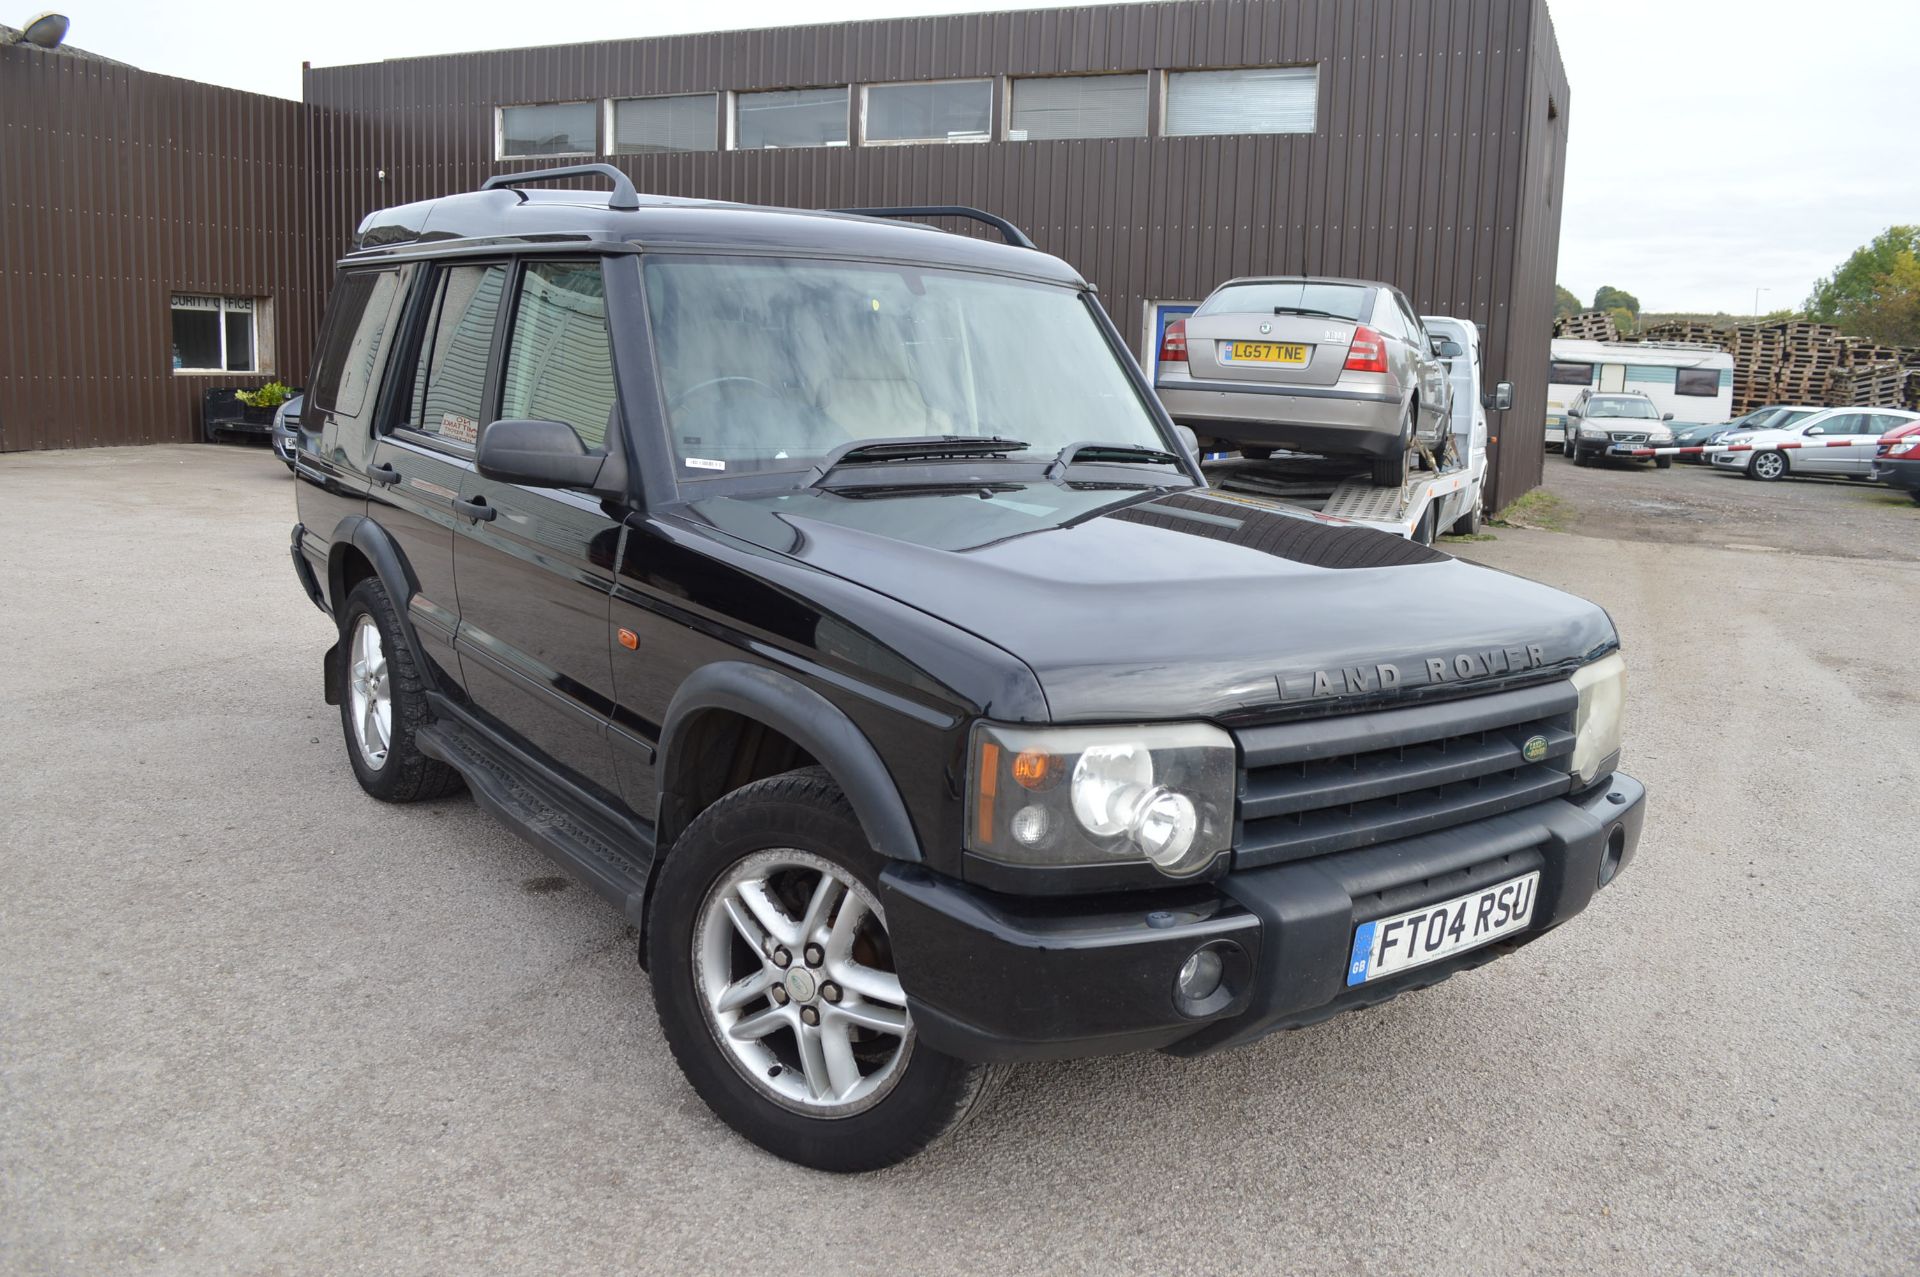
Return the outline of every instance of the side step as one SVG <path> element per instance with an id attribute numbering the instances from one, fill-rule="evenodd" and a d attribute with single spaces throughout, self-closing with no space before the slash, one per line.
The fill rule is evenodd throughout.
<path id="1" fill-rule="evenodd" d="M 522 838 L 539 848 L 602 897 L 620 907 L 630 921 L 644 928 L 648 861 L 622 849 L 614 839 L 572 813 L 540 789 L 504 765 L 477 733 L 441 717 L 417 729 L 415 740 L 422 752 L 455 768 L 461 774 L 477 801 Z"/>

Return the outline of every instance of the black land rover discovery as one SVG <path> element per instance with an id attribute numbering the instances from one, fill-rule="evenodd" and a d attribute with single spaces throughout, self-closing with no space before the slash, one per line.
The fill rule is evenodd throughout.
<path id="1" fill-rule="evenodd" d="M 996 217 L 1003 244 L 899 219 L 642 197 L 612 168 L 612 195 L 521 189 L 555 172 L 491 179 L 483 191 L 374 213 L 341 265 L 305 410 L 292 559 L 304 589 L 339 628 L 323 672 L 360 785 L 383 801 L 429 800 L 461 788 L 621 908 L 637 927 L 663 1032 L 694 1088 L 732 1127 L 783 1157 L 836 1171 L 880 1167 L 914 1154 L 966 1116 L 1010 1061 L 1150 1049 L 1201 1055 L 1425 986 L 1530 941 L 1577 913 L 1634 855 L 1644 790 L 1617 770 L 1624 675 L 1614 626 L 1591 603 L 1371 530 L 1212 490 L 1084 279 Z"/>

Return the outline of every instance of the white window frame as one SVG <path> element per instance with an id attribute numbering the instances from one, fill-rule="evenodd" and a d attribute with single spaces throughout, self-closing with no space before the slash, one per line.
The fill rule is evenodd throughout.
<path id="1" fill-rule="evenodd" d="M 599 102 L 604 109 L 596 113 L 596 121 L 608 108 L 604 107 L 605 99 L 576 99 L 578 100 L 522 102 L 500 104 L 494 108 L 494 154 L 496 160 L 551 160 L 575 158 L 595 158 L 602 153 L 598 148 L 602 143 L 596 137 L 594 150 L 537 154 L 509 153 L 506 149 L 504 114 L 506 110 L 527 107 L 554 106 L 594 106 Z"/>
<path id="2" fill-rule="evenodd" d="M 711 150 L 695 150 L 647 153 L 619 151 L 616 129 L 616 107 L 621 102 L 701 97 L 714 100 L 716 110 L 728 112 L 729 123 L 731 114 L 728 102 L 731 92 L 719 90 L 708 90 L 682 93 L 648 94 L 633 94 L 602 99 L 602 134 L 604 153 L 608 156 L 655 154 L 706 154 L 721 150 L 731 149 L 723 122 L 716 118 L 715 145 Z"/>
<path id="3" fill-rule="evenodd" d="M 846 96 L 845 102 L 850 104 L 855 89 L 860 86 L 850 82 L 808 85 L 794 85 L 745 90 L 730 90 L 726 91 L 726 151 L 741 151 L 738 142 L 739 100 L 744 97 L 777 92 L 810 92 L 841 90 Z M 850 136 L 842 141 L 799 147 L 768 148 L 756 147 L 752 151 L 773 150 L 805 151 L 818 150 L 850 149 L 857 145 L 856 140 Z"/>
<path id="4" fill-rule="evenodd" d="M 185 297 L 217 302 L 216 314 L 221 367 L 205 368 L 176 367 L 170 370 L 177 376 L 247 376 L 271 374 L 273 368 L 271 334 L 271 302 L 267 298 L 196 293 L 169 292 L 169 336 L 171 349 L 173 315 L 176 310 L 201 308 L 176 306 L 176 300 Z M 250 309 L 231 313 L 245 313 L 250 316 L 252 327 L 252 367 L 247 369 L 231 369 L 224 367 L 227 356 L 227 334 L 226 321 L 230 303 L 246 302 Z"/>
<path id="5" fill-rule="evenodd" d="M 942 79 L 880 82 L 860 85 L 859 128 L 859 146 L 969 145 L 995 141 L 993 118 L 995 76 L 963 76 Z M 929 86 L 945 84 L 983 84 L 987 91 L 988 119 L 986 128 L 980 136 L 958 139 L 950 137 L 885 139 L 868 140 L 869 95 L 872 89 Z"/>

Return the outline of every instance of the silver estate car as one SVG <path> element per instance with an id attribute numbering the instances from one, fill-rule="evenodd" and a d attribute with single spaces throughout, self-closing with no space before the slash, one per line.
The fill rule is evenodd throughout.
<path id="1" fill-rule="evenodd" d="M 1617 456 L 1613 449 L 1661 448 L 1671 446 L 1675 440 L 1669 424 L 1674 414 L 1663 414 L 1650 398 L 1637 391 L 1598 393 L 1583 391 L 1567 409 L 1567 440 L 1562 452 L 1579 465 L 1588 465 L 1601 458 Z M 1671 469 L 1673 458 L 1665 456 L 1654 459 L 1657 469 Z"/>
<path id="2" fill-rule="evenodd" d="M 1272 277 L 1235 279 L 1218 287 L 1191 316 L 1168 324 L 1158 361 L 1155 388 L 1172 418 L 1203 436 L 1237 445 L 1244 455 L 1260 460 L 1276 448 L 1368 459 L 1376 486 L 1398 486 L 1406 480 L 1415 434 L 1430 446 L 1439 444 L 1452 414 L 1447 359 L 1462 353 L 1456 341 L 1429 334 L 1403 293 L 1385 283 L 1334 278 Z"/>

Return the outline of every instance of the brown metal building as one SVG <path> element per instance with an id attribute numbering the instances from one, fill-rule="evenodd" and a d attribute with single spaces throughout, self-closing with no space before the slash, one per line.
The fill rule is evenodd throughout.
<path id="1" fill-rule="evenodd" d="M 35 136 L 94 175 L 55 177 L 45 156 L 25 179 L 53 185 L 86 233 L 68 234 L 58 213 L 33 241 L 44 274 L 16 282 L 13 228 L 0 232 L 7 311 L 63 305 L 60 286 L 88 276 L 88 297 L 57 339 L 10 318 L 0 344 L 0 449 L 196 437 L 162 333 L 170 291 L 272 298 L 277 374 L 301 378 L 322 277 L 369 209 L 475 187 L 489 174 L 600 158 L 623 167 L 643 191 L 809 207 L 966 203 L 1004 214 L 1095 281 L 1119 326 L 1146 349 L 1150 302 L 1196 302 L 1226 277 L 1266 271 L 1378 277 L 1401 285 L 1423 313 L 1457 315 L 1485 325 L 1489 378 L 1515 382 L 1512 437 L 1495 421 L 1494 500 L 1506 500 L 1538 482 L 1569 90 L 1543 0 L 1204 0 L 839 24 L 454 55 L 306 71 L 304 108 L 112 68 L 16 71 L 15 59 L 52 56 L 0 50 L 0 116 L 9 127 L 0 166 L 9 223 L 16 214 L 15 102 L 30 75 L 80 97 L 97 81 L 123 108 L 39 106 Z M 126 156 L 102 174 L 94 139 L 111 126 Z M 109 224 L 97 201 L 112 189 L 139 208 Z M 101 315 L 138 305 L 141 319 L 99 327 Z"/>

